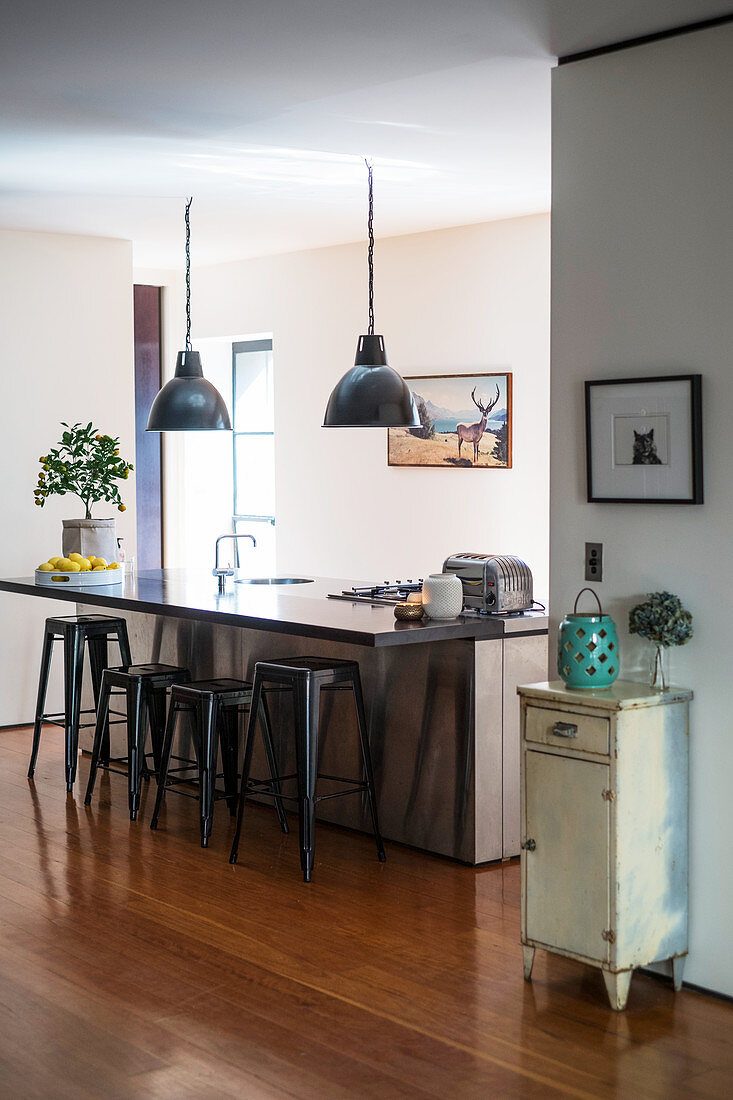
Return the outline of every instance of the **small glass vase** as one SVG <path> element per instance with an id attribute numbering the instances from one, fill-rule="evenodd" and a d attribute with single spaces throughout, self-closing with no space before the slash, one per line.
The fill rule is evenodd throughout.
<path id="1" fill-rule="evenodd" d="M 650 661 L 650 685 L 652 689 L 661 693 L 667 691 L 669 687 L 668 652 L 668 647 L 660 645 L 655 645 L 652 650 Z"/>

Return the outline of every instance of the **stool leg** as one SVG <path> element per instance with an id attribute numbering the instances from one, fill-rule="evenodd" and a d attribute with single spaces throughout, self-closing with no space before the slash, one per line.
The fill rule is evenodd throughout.
<path id="1" fill-rule="evenodd" d="M 282 831 L 286 836 L 289 832 L 289 828 L 282 802 L 279 775 L 272 737 L 270 717 L 265 694 L 263 692 L 258 713 L 273 790 L 275 791 L 275 805 Z"/>
<path id="2" fill-rule="evenodd" d="M 237 809 L 238 777 L 237 765 L 238 761 L 239 733 L 238 708 L 234 706 L 221 708 L 220 725 L 220 739 L 222 766 L 227 803 L 231 816 L 235 818 Z"/>
<path id="3" fill-rule="evenodd" d="M 154 768 L 156 774 L 160 773 L 162 751 L 165 731 L 166 711 L 166 691 L 165 686 L 155 686 L 150 689 L 147 696 L 147 700 Z M 143 772 L 144 776 L 150 778 L 146 765 Z M 143 745 L 143 760 L 145 759 Z"/>
<path id="4" fill-rule="evenodd" d="M 72 792 L 76 775 L 77 767 L 79 730 L 81 703 L 84 647 L 82 635 L 78 630 L 70 631 L 65 639 L 64 650 L 65 735 L 65 764 L 67 791 Z"/>
<path id="5" fill-rule="evenodd" d="M 158 819 L 164 796 L 179 710 L 178 704 L 172 700 L 168 713 L 161 755 L 161 761 L 157 778 L 158 786 L 155 805 L 150 825 L 151 830 L 156 830 L 158 823 Z"/>
<path id="6" fill-rule="evenodd" d="M 377 848 L 379 862 L 386 862 L 386 856 L 379 827 L 374 780 L 365 711 L 360 676 L 357 669 L 352 684 L 356 707 L 363 764 L 367 782 L 367 789 L 369 805 L 372 819 L 374 836 Z"/>
<path id="7" fill-rule="evenodd" d="M 130 820 L 135 822 L 139 810 L 141 787 L 141 773 L 146 735 L 146 720 L 143 690 L 143 684 L 139 679 L 129 684 L 126 691 L 127 713 L 128 796 Z"/>
<path id="8" fill-rule="evenodd" d="M 257 717 L 262 699 L 262 679 L 255 673 L 249 716 L 247 727 L 241 783 L 237 813 L 237 823 L 229 860 L 230 864 L 236 864 L 238 857 L 238 851 L 243 822 L 243 818 L 255 739 Z"/>
<path id="9" fill-rule="evenodd" d="M 90 806 L 95 785 L 104 735 L 104 731 L 108 715 L 110 699 L 110 686 L 103 676 L 100 688 L 100 694 L 97 709 L 97 717 L 90 769 L 84 804 Z"/>
<path id="10" fill-rule="evenodd" d="M 34 727 L 33 743 L 27 778 L 33 778 L 39 749 L 42 723 L 54 641 L 54 635 L 47 629 L 44 635 L 43 648 L 42 652 Z"/>
<path id="11" fill-rule="evenodd" d="M 95 709 L 98 710 L 103 670 L 108 666 L 108 649 L 106 636 L 89 637 L 88 644 L 91 676 Z M 101 752 L 101 759 L 103 764 L 109 764 L 110 750 L 110 742 L 109 719 L 107 718 L 104 731 Z"/>
<path id="12" fill-rule="evenodd" d="M 309 677 L 304 681 L 299 679 L 295 686 L 294 696 L 299 824 L 301 866 L 305 883 L 311 881 L 314 860 L 315 806 L 314 800 L 317 772 L 320 689 Z"/>
<path id="13" fill-rule="evenodd" d="M 200 811 L 201 847 L 207 848 L 212 825 L 216 774 L 217 748 L 217 723 L 219 707 L 215 697 L 205 697 L 202 701 L 200 709 L 200 725 L 201 748 L 199 760 L 200 788 Z"/>
<path id="14" fill-rule="evenodd" d="M 117 638 L 121 656 L 121 663 L 124 667 L 132 665 L 132 660 L 126 622 L 122 619 L 120 627 L 116 630 Z"/>

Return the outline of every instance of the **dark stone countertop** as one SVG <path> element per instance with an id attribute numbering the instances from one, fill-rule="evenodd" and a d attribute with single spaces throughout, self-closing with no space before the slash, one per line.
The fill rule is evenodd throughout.
<path id="1" fill-rule="evenodd" d="M 0 591 L 101 607 L 217 623 L 299 636 L 327 639 L 372 647 L 456 639 L 490 639 L 505 635 L 546 634 L 548 621 L 545 612 L 533 612 L 514 617 L 464 615 L 454 620 L 437 622 L 424 619 L 416 623 L 397 623 L 391 606 L 377 606 L 327 599 L 328 593 L 339 593 L 356 582 L 329 578 L 315 578 L 313 583 L 278 586 L 236 584 L 234 578 L 227 578 L 227 592 L 221 596 L 217 591 L 217 581 L 208 570 L 167 569 L 144 571 L 125 579 L 122 585 L 75 589 L 36 585 L 34 578 L 0 579 Z"/>

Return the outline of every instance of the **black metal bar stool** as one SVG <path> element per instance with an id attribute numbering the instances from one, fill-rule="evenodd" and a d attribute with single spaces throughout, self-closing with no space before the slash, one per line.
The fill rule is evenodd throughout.
<path id="1" fill-rule="evenodd" d="M 159 774 L 166 720 L 166 690 L 175 683 L 190 681 L 190 672 L 184 668 L 161 664 L 147 664 L 105 669 L 102 678 L 91 764 L 84 805 L 91 803 L 98 770 L 102 768 L 120 772 L 111 764 L 127 764 L 123 773 L 128 776 L 128 793 L 130 820 L 136 820 L 140 804 L 142 777 L 149 778 L 145 748 L 148 724 L 150 729 L 154 772 Z M 125 695 L 127 714 L 127 757 L 111 758 L 105 763 L 101 758 L 111 696 Z"/>
<path id="2" fill-rule="evenodd" d="M 178 716 L 182 711 L 191 714 L 195 748 L 198 760 L 199 792 L 200 813 L 201 847 L 207 847 L 212 826 L 214 802 L 220 798 L 226 798 L 232 817 L 236 814 L 238 783 L 238 717 L 240 712 L 249 710 L 252 725 L 252 683 L 234 679 L 222 678 L 174 685 L 171 689 L 171 697 L 158 777 L 158 791 L 150 828 L 156 829 L 166 788 L 186 781 L 186 777 L 169 779 L 170 763 Z M 283 832 L 288 833 L 289 829 L 277 786 L 277 770 L 268 712 L 264 700 L 260 700 L 257 708 L 266 751 L 277 812 Z M 217 740 L 221 745 L 221 755 L 224 791 L 216 791 Z"/>
<path id="3" fill-rule="evenodd" d="M 281 794 L 281 783 L 296 778 L 299 821 L 301 866 L 305 882 L 311 881 L 314 860 L 315 808 L 319 801 L 361 791 L 367 794 L 379 860 L 384 863 L 386 857 L 379 827 L 373 774 L 360 676 L 358 663 L 343 660 L 304 657 L 256 663 L 250 717 L 248 725 L 237 818 L 237 826 L 230 856 L 230 863 L 237 863 L 245 800 L 248 794 L 264 794 L 279 798 L 294 798 Z M 296 774 L 279 775 L 271 783 L 249 779 L 255 736 L 254 716 L 269 690 L 292 690 L 294 699 L 296 763 Z M 365 780 L 351 780 L 318 772 L 318 742 L 320 695 L 322 690 L 350 690 L 354 697 Z M 316 779 L 331 780 L 348 785 L 345 789 L 316 796 Z"/>
<path id="4" fill-rule="evenodd" d="M 132 665 L 126 622 L 123 618 L 94 615 L 67 616 L 46 619 L 34 726 L 33 745 L 28 774 L 29 779 L 33 777 L 40 743 L 41 727 L 44 722 L 61 726 L 65 729 L 65 768 L 67 791 L 72 791 L 77 768 L 79 730 L 95 723 L 80 723 L 82 714 L 95 713 L 99 701 L 102 673 L 108 663 L 108 641 L 115 638 L 120 648 L 121 664 Z M 64 647 L 64 713 L 44 713 L 44 709 L 54 642 L 62 639 Z M 88 647 L 95 706 L 95 710 L 81 710 L 83 663 L 85 641 Z M 105 724 L 102 755 L 106 762 L 109 758 L 109 720 Z"/>

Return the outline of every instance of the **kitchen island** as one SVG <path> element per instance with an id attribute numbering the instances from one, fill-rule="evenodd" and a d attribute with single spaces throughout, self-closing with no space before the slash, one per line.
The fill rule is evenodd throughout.
<path id="1" fill-rule="evenodd" d="M 352 581 L 318 578 L 301 584 L 269 585 L 237 583 L 245 578 L 229 578 L 226 592 L 218 594 L 216 580 L 205 570 L 152 570 L 124 579 L 123 585 L 103 586 L 82 592 L 62 586 L 38 586 L 32 577 L 0 581 L 0 591 L 76 604 L 79 613 L 108 610 L 127 619 L 133 659 L 188 666 L 194 678 L 228 676 L 251 679 L 256 660 L 312 654 L 359 661 L 363 680 L 383 837 L 474 864 L 516 855 L 519 851 L 519 724 L 515 685 L 545 678 L 547 666 L 547 617 L 535 611 L 514 617 L 463 615 L 453 621 L 396 623 L 391 606 L 374 606 L 327 598 L 352 585 Z M 359 775 L 358 741 L 351 707 L 345 697 L 324 697 L 321 732 L 322 770 L 339 775 Z M 368 808 L 356 797 L 320 803 L 319 818 L 369 832 Z M 290 709 L 285 702 L 272 708 L 276 748 L 287 766 L 292 738 Z M 255 758 L 255 773 L 264 763 Z"/>

